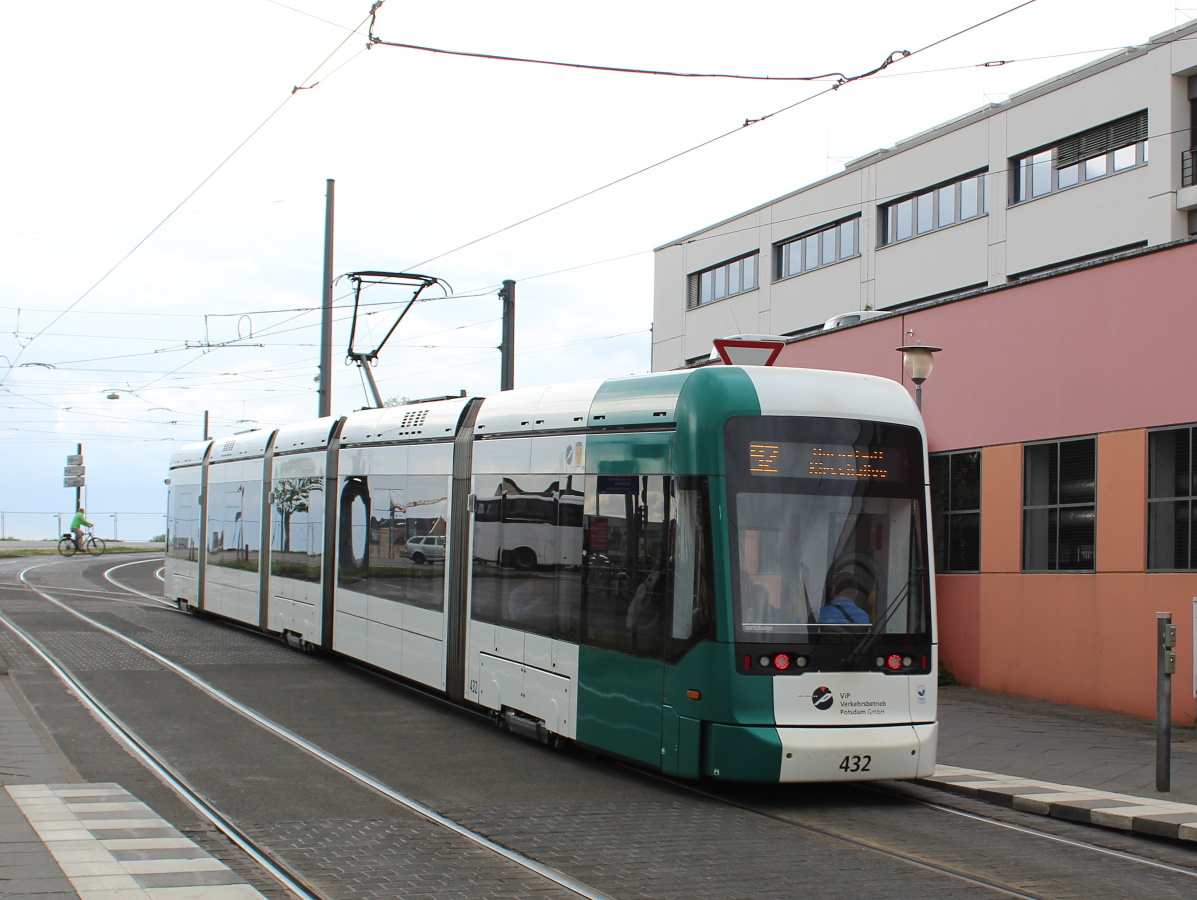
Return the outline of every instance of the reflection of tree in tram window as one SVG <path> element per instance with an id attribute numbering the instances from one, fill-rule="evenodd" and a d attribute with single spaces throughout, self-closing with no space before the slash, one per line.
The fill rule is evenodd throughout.
<path id="1" fill-rule="evenodd" d="M 323 478 L 316 476 L 296 478 L 286 478 L 277 480 L 274 485 L 274 504 L 279 516 L 281 531 L 281 551 L 286 552 L 290 551 L 292 517 L 310 512 L 310 494 L 323 491 Z"/>

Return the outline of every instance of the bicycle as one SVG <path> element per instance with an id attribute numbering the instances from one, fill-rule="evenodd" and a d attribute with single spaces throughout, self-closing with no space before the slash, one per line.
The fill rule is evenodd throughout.
<path id="1" fill-rule="evenodd" d="M 72 533 L 65 533 L 59 541 L 57 548 L 59 553 L 65 557 L 70 557 L 82 549 L 86 551 L 89 555 L 98 556 L 105 552 L 106 544 L 104 540 L 97 537 L 89 528 L 83 541 L 82 548 L 77 544 Z"/>

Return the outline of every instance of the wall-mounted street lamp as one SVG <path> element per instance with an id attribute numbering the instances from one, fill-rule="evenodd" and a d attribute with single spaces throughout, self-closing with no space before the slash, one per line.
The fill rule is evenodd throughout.
<path id="1" fill-rule="evenodd" d="M 906 375 L 916 386 L 915 398 L 917 407 L 921 412 L 922 383 L 929 377 L 933 367 L 933 353 L 938 352 L 943 348 L 924 345 L 917 341 L 913 344 L 904 346 L 895 349 L 903 354 L 903 368 Z M 911 337 L 913 332 L 908 333 Z"/>

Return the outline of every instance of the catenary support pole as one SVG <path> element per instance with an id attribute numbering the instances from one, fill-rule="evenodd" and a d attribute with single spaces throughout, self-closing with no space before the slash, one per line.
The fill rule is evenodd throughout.
<path id="1" fill-rule="evenodd" d="M 504 280 L 500 295 L 503 302 L 502 311 L 502 342 L 500 346 L 501 356 L 501 381 L 500 390 L 506 391 L 514 388 L 515 289 L 516 281 L 510 280 Z"/>
<path id="2" fill-rule="evenodd" d="M 331 415 L 332 368 L 332 308 L 334 205 L 335 180 L 327 178 L 324 253 L 321 332 L 320 361 L 319 365 L 318 412 L 319 418 Z"/>

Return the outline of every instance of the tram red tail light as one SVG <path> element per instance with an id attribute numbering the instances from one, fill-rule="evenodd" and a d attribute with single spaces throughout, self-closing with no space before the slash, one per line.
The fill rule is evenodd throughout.
<path id="1" fill-rule="evenodd" d="M 896 671 L 903 667 L 903 658 L 897 654 L 890 654 L 886 660 L 886 664 L 889 669 Z"/>
<path id="2" fill-rule="evenodd" d="M 777 670 L 785 670 L 789 668 L 791 664 L 791 657 L 786 653 L 777 653 L 773 659 L 773 664 Z"/>

